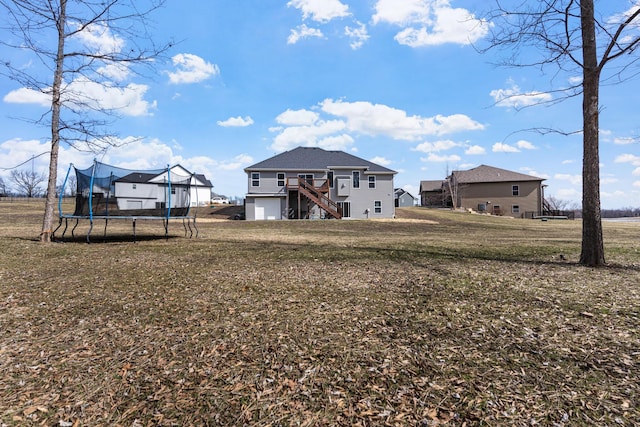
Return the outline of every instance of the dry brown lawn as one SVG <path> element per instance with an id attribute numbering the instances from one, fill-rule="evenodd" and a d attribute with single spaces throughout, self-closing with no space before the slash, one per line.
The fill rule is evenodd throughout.
<path id="1" fill-rule="evenodd" d="M 197 238 L 185 238 L 181 222 L 170 223 L 168 240 L 160 221 L 138 221 L 136 243 L 132 241 L 131 221 L 111 220 L 104 237 L 103 222 L 96 221 L 91 244 L 83 243 L 88 224 L 80 222 L 73 241 L 43 245 L 37 242 L 43 203 L 0 202 L 0 426 L 169 426 L 224 425 L 379 426 L 450 425 L 631 426 L 640 424 L 640 223 L 604 224 L 608 267 L 596 269 L 579 266 L 580 222 L 519 220 L 412 208 L 398 210 L 399 219 L 386 221 L 306 221 L 252 222 L 215 219 L 207 208 L 199 211 Z"/>

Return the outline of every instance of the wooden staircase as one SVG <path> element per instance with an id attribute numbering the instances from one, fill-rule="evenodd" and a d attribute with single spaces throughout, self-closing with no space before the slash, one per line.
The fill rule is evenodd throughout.
<path id="1" fill-rule="evenodd" d="M 327 195 L 329 188 L 327 181 L 322 186 L 318 187 L 315 186 L 304 178 L 298 177 L 296 182 L 294 179 L 294 184 L 288 184 L 288 190 L 297 190 L 302 195 L 322 209 L 330 216 L 337 219 L 342 219 L 342 214 L 341 209 L 336 202 L 330 199 Z"/>

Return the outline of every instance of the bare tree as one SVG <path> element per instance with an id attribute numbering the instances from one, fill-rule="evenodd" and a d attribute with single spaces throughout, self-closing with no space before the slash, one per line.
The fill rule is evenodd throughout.
<path id="1" fill-rule="evenodd" d="M 40 240 L 47 243 L 51 240 L 56 189 L 59 145 L 62 141 L 77 149 L 99 151 L 114 145 L 117 140 L 107 126 L 127 104 L 107 106 L 100 95 L 90 95 L 91 89 L 126 89 L 114 76 L 120 73 L 140 72 L 135 66 L 149 66 L 169 48 L 172 44 L 154 45 L 148 25 L 149 15 L 163 5 L 163 0 L 0 0 L 0 17 L 14 37 L 1 43 L 21 51 L 29 51 L 48 70 L 44 75 L 9 61 L 3 61 L 5 73 L 24 87 L 45 97 L 51 108 L 34 122 L 49 127 L 51 134 L 51 146 L 44 218 Z M 108 44 L 98 44 L 95 40 L 107 37 L 113 41 Z"/>
<path id="2" fill-rule="evenodd" d="M 26 170 L 11 170 L 11 179 L 20 193 L 30 198 L 38 196 L 41 192 L 40 185 L 48 180 L 44 174 Z"/>
<path id="3" fill-rule="evenodd" d="M 1 176 L 0 178 L 0 196 L 6 196 L 8 192 L 7 191 L 7 186 L 3 178 Z"/>
<path id="4" fill-rule="evenodd" d="M 556 76 L 567 72 L 582 75 L 581 82 L 573 86 L 548 91 L 560 95 L 553 102 L 576 96 L 582 96 L 583 169 L 582 226 L 582 242 L 580 264 L 592 266 L 605 265 L 601 217 L 599 170 L 599 92 L 602 81 L 616 84 L 636 75 L 638 71 L 631 68 L 640 58 L 634 51 L 640 42 L 638 27 L 640 16 L 640 9 L 637 5 L 614 16 L 603 18 L 601 14 L 596 15 L 593 0 L 545 0 L 537 2 L 520 1 L 517 5 L 504 6 L 497 0 L 496 8 L 489 18 L 493 24 L 493 34 L 489 49 L 504 49 L 509 52 L 503 64 L 517 67 L 530 66 L 542 69 L 553 68 L 551 75 Z M 605 75 L 605 66 L 617 59 L 621 64 Z M 533 58 L 522 50 L 532 47 L 541 54 Z M 600 2 L 601 5 L 611 6 L 609 2 Z"/>

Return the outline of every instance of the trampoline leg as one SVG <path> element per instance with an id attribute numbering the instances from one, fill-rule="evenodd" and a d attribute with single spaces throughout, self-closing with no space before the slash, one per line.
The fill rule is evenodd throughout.
<path id="1" fill-rule="evenodd" d="M 199 234 L 199 231 L 196 224 L 196 220 L 194 217 L 193 224 L 194 229 L 195 227 L 196 233 L 195 237 L 197 238 Z"/>
<path id="2" fill-rule="evenodd" d="M 76 222 L 73 228 L 72 227 L 71 235 L 72 233 L 72 238 L 75 239 L 75 235 L 74 232 L 76 228 L 79 224 L 79 220 L 77 217 Z M 66 232 L 66 229 L 65 230 Z"/>
<path id="3" fill-rule="evenodd" d="M 187 231 L 188 220 L 183 218 L 183 226 L 185 233 L 185 238 L 187 235 L 188 229 Z M 190 226 L 189 229 L 190 231 Z"/>
<path id="4" fill-rule="evenodd" d="M 93 222 L 91 219 L 90 223 L 90 227 L 87 233 L 86 240 L 87 243 L 90 243 L 90 237 L 93 227 Z"/>
<path id="5" fill-rule="evenodd" d="M 169 221 L 170 220 L 167 219 L 163 220 L 165 229 L 165 239 L 168 240 L 168 231 Z"/>
<path id="6" fill-rule="evenodd" d="M 61 227 L 63 218 L 61 218 L 63 217 L 59 218 L 59 223 L 58 225 L 52 233 L 51 239 L 53 240 L 51 241 L 55 241 L 55 234 L 60 227 Z M 64 231 L 63 233 L 63 238 L 64 236 Z M 66 231 L 66 226 L 65 229 Z"/>
<path id="7" fill-rule="evenodd" d="M 108 219 L 105 219 L 105 224 L 103 236 L 103 240 L 106 241 L 106 235 L 107 231 Z"/>
<path id="8" fill-rule="evenodd" d="M 133 232 L 134 244 L 136 241 L 136 220 L 134 217 L 132 221 L 133 228 Z"/>

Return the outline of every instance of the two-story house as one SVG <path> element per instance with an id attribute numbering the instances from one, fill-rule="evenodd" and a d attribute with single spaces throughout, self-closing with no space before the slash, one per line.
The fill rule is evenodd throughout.
<path id="1" fill-rule="evenodd" d="M 533 176 L 485 165 L 481 165 L 475 168 L 464 171 L 453 171 L 449 177 L 442 181 L 421 181 L 421 199 L 423 206 L 440 206 L 445 205 L 463 209 L 515 217 L 535 216 L 540 215 L 543 211 L 544 191 L 543 178 Z"/>
<path id="2" fill-rule="evenodd" d="M 292 150 L 284 152 L 246 168 L 248 180 L 248 190 L 245 200 L 245 212 L 247 220 L 332 218 L 351 218 L 356 219 L 379 218 L 391 218 L 395 216 L 394 197 L 394 175 L 398 172 L 341 151 L 330 151 L 314 147 L 299 147 Z"/>

